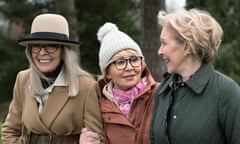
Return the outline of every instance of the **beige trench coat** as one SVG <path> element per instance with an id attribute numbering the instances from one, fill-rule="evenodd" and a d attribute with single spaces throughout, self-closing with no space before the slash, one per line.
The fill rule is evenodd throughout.
<path id="1" fill-rule="evenodd" d="M 28 90 L 27 83 L 29 79 L 29 70 L 25 70 L 20 72 L 17 76 L 14 88 L 13 100 L 12 101 L 9 108 L 9 113 L 3 126 L 2 131 L 2 140 L 4 144 L 9 144 L 24 143 L 22 137 L 23 123 L 27 130 L 35 133 L 42 133 L 56 135 L 63 135 L 80 134 L 82 128 L 85 127 L 99 134 L 104 138 L 101 116 L 97 98 L 96 93 L 96 84 L 95 80 L 86 75 L 81 75 L 78 77 L 80 85 L 80 91 L 78 95 L 74 97 L 68 97 L 68 87 L 60 86 L 62 87 L 54 87 L 54 88 L 43 108 L 41 113 L 39 115 L 38 109 L 37 102 L 34 97 L 33 97 L 28 94 Z"/>

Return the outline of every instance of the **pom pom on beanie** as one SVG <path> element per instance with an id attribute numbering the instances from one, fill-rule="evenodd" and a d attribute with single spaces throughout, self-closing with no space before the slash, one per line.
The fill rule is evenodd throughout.
<path id="1" fill-rule="evenodd" d="M 107 22 L 109 23 L 105 23 L 105 25 L 99 28 L 101 29 L 98 30 L 97 37 L 100 42 L 102 42 L 103 38 L 110 32 L 114 30 L 116 30 L 114 31 L 118 30 L 118 28 L 115 24 L 111 23 Z"/>
<path id="2" fill-rule="evenodd" d="M 142 52 L 138 44 L 130 37 L 125 33 L 119 30 L 117 26 L 115 24 L 108 22 L 99 28 L 99 29 L 97 33 L 97 38 L 101 44 L 99 54 L 99 66 L 102 73 L 103 74 L 105 74 L 105 68 L 106 68 L 109 61 L 112 57 L 114 55 L 120 51 L 126 49 L 132 49 L 136 51 L 137 51 L 140 56 L 143 56 Z"/>

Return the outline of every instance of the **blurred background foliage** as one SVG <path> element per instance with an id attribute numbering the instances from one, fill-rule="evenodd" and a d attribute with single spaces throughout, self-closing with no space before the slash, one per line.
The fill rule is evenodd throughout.
<path id="1" fill-rule="evenodd" d="M 90 72 L 94 74 L 99 74 L 98 61 L 98 56 L 99 44 L 96 35 L 98 28 L 107 21 L 116 23 L 121 30 L 127 33 L 140 43 L 141 31 L 139 24 L 140 18 L 140 1 L 124 0 L 54 0 L 0 0 L 0 12 L 2 19 L 7 20 L 8 27 L 1 26 L 0 41 L 0 65 L 1 63 L 0 72 L 0 101 L 6 108 L 6 104 L 12 99 L 12 91 L 16 75 L 18 71 L 27 68 L 28 64 L 24 52 L 24 48 L 18 45 L 16 41 L 19 38 L 27 36 L 30 32 L 31 22 L 35 16 L 41 13 L 61 13 L 69 20 L 70 26 L 70 39 L 78 39 L 83 43 L 80 47 L 80 58 L 82 67 Z M 213 64 L 216 69 L 231 77 L 239 83 L 240 83 L 240 63 L 238 62 L 240 55 L 240 38 L 238 35 L 240 32 L 240 4 L 239 0 L 187 0 L 187 9 L 194 8 L 204 9 L 208 11 L 220 22 L 224 30 L 224 35 L 222 44 L 219 50 L 218 56 L 214 59 Z M 14 24 L 21 25 L 24 31 L 18 35 L 12 34 L 11 31 L 11 26 Z M 145 55 L 146 59 L 152 55 Z M 155 48 L 159 48 L 157 44 Z M 3 111 L 2 106 L 0 112 Z"/>

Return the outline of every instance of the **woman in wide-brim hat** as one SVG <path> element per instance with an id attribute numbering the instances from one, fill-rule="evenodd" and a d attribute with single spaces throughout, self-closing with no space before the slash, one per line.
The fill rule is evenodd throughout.
<path id="1" fill-rule="evenodd" d="M 32 24 L 30 37 L 18 40 L 19 44 L 26 47 L 26 56 L 30 64 L 29 69 L 19 72 L 16 79 L 14 90 L 13 100 L 11 102 L 8 115 L 2 129 L 2 139 L 3 143 L 24 143 L 27 139 L 27 130 L 30 134 L 28 141 L 32 144 L 43 143 L 54 143 L 59 142 L 65 144 L 79 143 L 79 135 L 83 126 L 98 133 L 103 143 L 104 141 L 103 131 L 101 117 L 95 89 L 95 80 L 85 71 L 79 66 L 78 59 L 78 55 L 77 50 L 81 42 L 69 40 L 69 35 L 68 22 L 63 16 L 55 14 L 41 14 L 34 19 Z"/>

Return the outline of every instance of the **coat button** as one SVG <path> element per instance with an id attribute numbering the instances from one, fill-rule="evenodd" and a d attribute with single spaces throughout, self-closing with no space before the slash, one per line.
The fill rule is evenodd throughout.
<path id="1" fill-rule="evenodd" d="M 178 117 L 175 115 L 174 114 L 173 119 L 176 119 Z"/>

